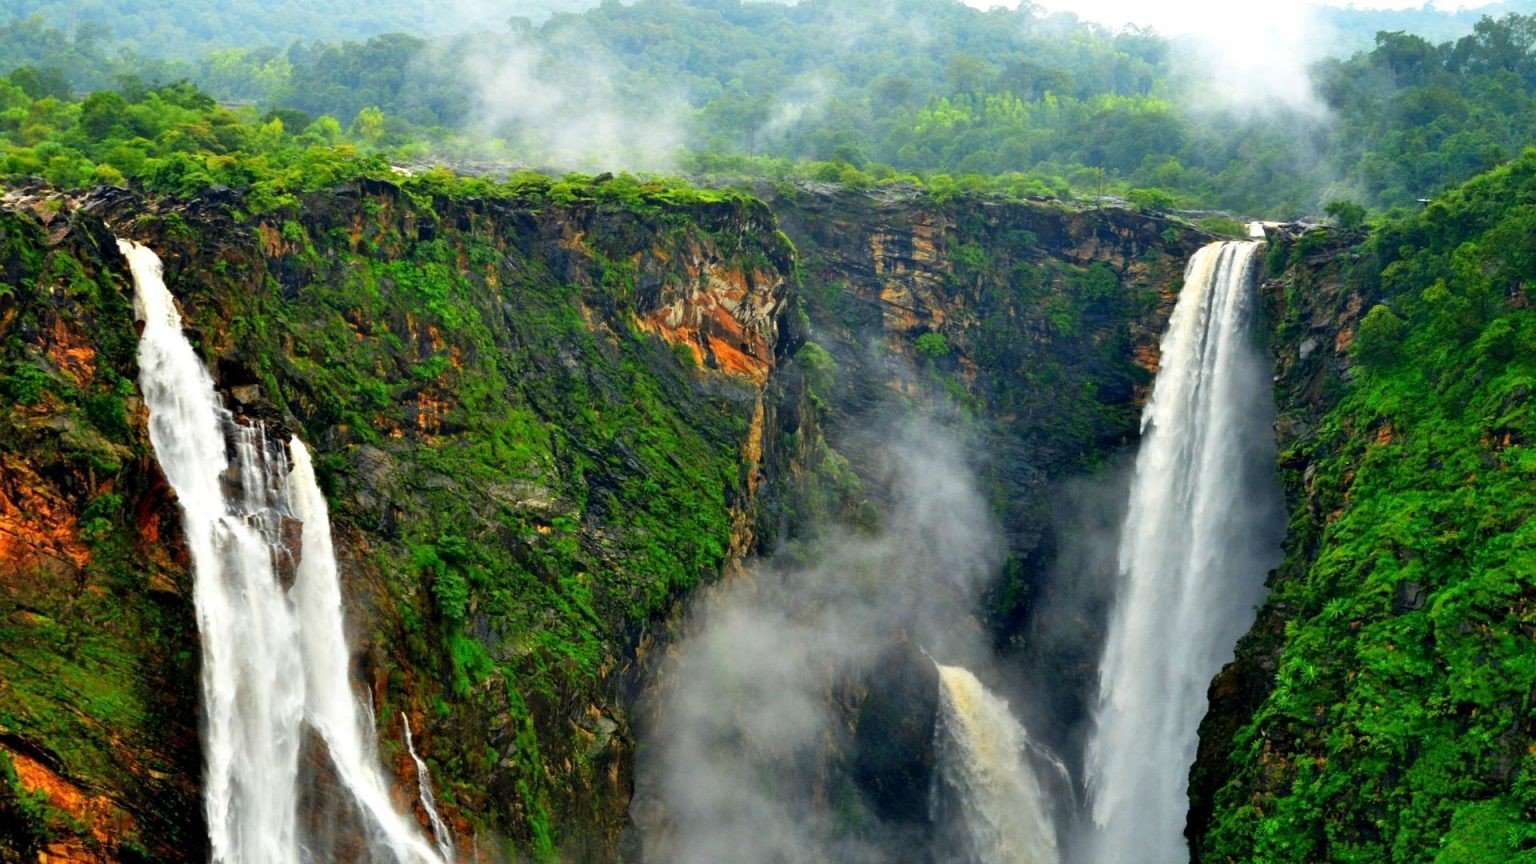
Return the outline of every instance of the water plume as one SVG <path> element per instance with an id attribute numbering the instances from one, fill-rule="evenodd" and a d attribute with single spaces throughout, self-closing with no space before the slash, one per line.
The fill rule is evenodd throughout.
<path id="1" fill-rule="evenodd" d="M 987 690 L 975 676 L 964 668 L 938 665 L 941 695 L 936 737 L 940 783 L 935 790 L 935 809 L 941 826 L 953 821 L 946 845 L 952 861 L 976 864 L 1058 864 L 1060 859 L 1047 797 L 1031 763 L 1031 741 L 1023 726 L 1011 714 L 1008 703 Z"/>
<path id="2" fill-rule="evenodd" d="M 568 170 L 665 172 L 673 170 L 684 145 L 691 110 L 681 93 L 633 87 L 624 63 L 604 50 L 601 41 L 577 18 L 560 27 L 525 32 L 479 33 L 443 41 L 424 53 L 421 62 L 424 69 L 453 70 L 467 84 L 470 97 L 466 131 L 481 142 L 498 142 L 525 164 Z"/>
<path id="3" fill-rule="evenodd" d="M 658 717 L 644 731 L 632 814 L 645 837 L 646 860 L 698 864 L 728 860 L 742 864 L 795 864 L 833 860 L 853 864 L 909 859 L 928 839 L 910 824 L 882 821 L 846 768 L 872 692 L 900 688 L 880 743 L 912 757 L 933 747 L 932 711 L 939 685 L 921 650 L 970 665 L 988 662 L 991 655 L 983 630 L 972 616 L 998 563 L 999 538 L 988 507 L 976 489 L 961 446 L 948 434 L 924 423 L 873 434 L 878 447 L 871 459 L 883 517 L 879 531 L 831 530 L 804 547 L 792 548 L 713 589 L 697 601 L 676 654 L 660 673 Z M 907 790 L 926 821 L 927 783 Z"/>
<path id="4" fill-rule="evenodd" d="M 1274 476 L 1273 401 L 1251 328 L 1256 312 L 1256 242 L 1222 242 L 1205 247 L 1193 257 L 1161 347 L 1161 367 L 1141 422 L 1143 432 L 1118 552 L 1119 578 L 1100 670 L 1094 729 L 1087 751 L 1088 784 L 1092 800 L 1091 861 L 1172 864 L 1189 860 L 1182 834 L 1187 807 L 1187 777 L 1196 752 L 1198 726 L 1206 710 L 1208 684 L 1231 654 L 1263 594 L 1264 575 L 1279 559 L 1281 513 Z"/>

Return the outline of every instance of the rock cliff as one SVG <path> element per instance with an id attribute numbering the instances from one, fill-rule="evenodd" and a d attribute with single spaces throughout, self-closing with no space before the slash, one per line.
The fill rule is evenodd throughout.
<path id="1" fill-rule="evenodd" d="M 462 848 L 588 862 L 615 860 L 633 781 L 635 703 L 682 599 L 747 555 L 814 532 L 822 521 L 877 519 L 867 431 L 877 417 L 914 408 L 938 414 L 970 440 L 1008 542 L 1007 576 L 977 620 L 1005 650 L 1020 651 L 1051 549 L 1045 527 L 1052 485 L 1129 440 L 1185 257 L 1206 239 L 1196 230 L 1123 210 L 1073 211 L 1054 205 L 809 188 L 762 191 L 768 205 L 738 195 L 568 182 L 501 187 L 432 178 L 356 179 L 288 208 L 253 214 L 234 192 L 177 202 L 110 189 L 75 197 L 41 189 L 13 190 L 0 210 L 0 363 L 0 647 L 0 850 L 72 861 L 201 859 L 195 629 L 176 505 L 152 457 L 137 396 L 131 284 L 112 235 L 135 238 L 159 252 L 193 339 L 237 416 L 305 437 L 332 508 L 359 677 L 381 719 L 408 715 Z M 851 722 L 832 773 L 851 777 L 881 815 L 921 822 L 932 711 L 904 712 L 932 683 L 913 652 L 896 650 L 892 664 L 914 667 L 888 692 L 845 681 L 836 697 Z M 381 720 L 381 751 L 398 777 L 413 777 L 398 721 Z M 1048 658 L 1069 677 L 1089 675 L 1091 657 Z M 1081 708 L 1068 700 L 1049 710 L 1066 719 Z"/>
<path id="2" fill-rule="evenodd" d="M 1052 580 L 1050 572 L 1058 551 L 1062 482 L 1094 468 L 1135 439 L 1140 408 L 1156 370 L 1160 337 L 1181 283 L 1184 262 L 1211 237 L 1185 224 L 1123 209 L 1073 209 L 1054 203 L 962 197 L 942 201 L 898 189 L 866 191 L 812 185 L 758 190 L 799 252 L 808 341 L 795 356 L 811 383 L 827 445 L 857 478 L 879 477 L 889 417 L 913 413 L 932 415 L 970 449 L 970 465 L 993 508 L 1005 545 L 1003 574 L 973 622 L 1018 671 L 1013 696 L 1033 732 L 1067 753 L 1095 679 L 1098 644 L 1092 610 L 1071 604 L 1083 620 L 1054 624 L 1073 639 L 1033 639 L 1039 610 L 1067 608 L 1048 595 L 1078 589 Z M 880 818 L 897 825 L 927 820 L 932 713 L 915 694 L 935 686 L 929 662 L 911 649 L 892 652 L 886 682 L 858 682 L 864 694 L 849 704 L 848 769 Z M 878 484 L 865 483 L 866 501 L 880 502 Z M 822 516 L 828 508 L 800 506 L 799 516 Z"/>
<path id="3" fill-rule="evenodd" d="M 1195 861 L 1348 861 L 1488 864 L 1529 860 L 1536 851 L 1536 732 L 1530 708 L 1536 685 L 1532 517 L 1536 515 L 1536 413 L 1531 406 L 1536 360 L 1536 318 L 1529 287 L 1536 279 L 1528 204 L 1536 187 L 1536 159 L 1530 153 L 1411 214 L 1379 225 L 1367 236 L 1318 231 L 1281 238 L 1270 254 L 1267 293 L 1276 370 L 1280 477 L 1290 511 L 1284 561 L 1270 578 L 1270 594 L 1232 664 L 1215 680 L 1191 784 L 1190 841 Z"/>

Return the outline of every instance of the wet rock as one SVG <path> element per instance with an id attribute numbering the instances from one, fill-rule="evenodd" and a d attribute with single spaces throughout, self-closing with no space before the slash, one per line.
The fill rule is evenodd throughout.
<path id="1" fill-rule="evenodd" d="M 277 516 L 276 543 L 273 550 L 273 560 L 275 575 L 285 591 L 292 588 L 297 576 L 297 570 L 302 560 L 303 552 L 302 540 L 303 524 L 300 520 L 284 515 Z"/>
<path id="2" fill-rule="evenodd" d="M 1412 580 L 1406 580 L 1396 584 L 1392 605 L 1393 612 L 1400 615 L 1412 611 L 1416 611 L 1424 608 L 1427 600 L 1427 592 L 1419 582 Z"/>
<path id="3" fill-rule="evenodd" d="M 232 398 L 236 403 L 242 406 L 251 406 L 263 401 L 260 385 L 250 384 L 230 387 L 229 391 Z"/>

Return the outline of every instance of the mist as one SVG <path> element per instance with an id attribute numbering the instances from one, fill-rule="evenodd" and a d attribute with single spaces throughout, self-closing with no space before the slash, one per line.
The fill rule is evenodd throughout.
<path id="1" fill-rule="evenodd" d="M 803 122 L 820 117 L 834 97 L 836 89 L 835 83 L 822 71 L 818 70 L 805 75 L 780 92 L 770 108 L 768 119 L 756 131 L 753 136 L 754 146 L 759 149 L 781 145 L 792 131 Z"/>
<path id="2" fill-rule="evenodd" d="M 754 564 L 700 598 L 688 619 L 685 636 L 660 674 L 652 726 L 643 736 L 632 816 L 645 838 L 646 861 L 705 862 L 873 862 L 914 859 L 914 850 L 927 841 L 909 825 L 882 824 L 844 769 L 858 732 L 853 722 L 870 693 L 889 687 L 916 689 L 925 702 L 898 706 L 923 748 L 930 748 L 938 678 L 931 661 L 968 667 L 986 678 L 993 663 L 986 636 L 973 614 L 1000 564 L 1000 533 L 970 471 L 965 448 L 952 433 L 925 421 L 895 421 L 883 435 L 873 484 L 883 502 L 881 528 L 870 533 L 835 527 L 807 545 Z M 926 803 L 929 789 L 906 790 Z"/>
<path id="3" fill-rule="evenodd" d="M 1317 94 L 1309 67 L 1324 57 L 1323 46 L 1329 42 L 1318 35 L 1322 24 L 1312 7 L 1286 4 L 1265 4 L 1243 9 L 1241 20 L 1228 11 L 1191 22 L 1197 26 L 1173 37 L 1172 48 L 1175 74 L 1184 79 L 1184 87 L 1175 95 L 1186 109 L 1197 112 L 1225 112 L 1241 116 L 1271 117 L 1288 113 L 1314 120 L 1326 119 L 1328 110 Z"/>
<path id="4" fill-rule="evenodd" d="M 435 71 L 451 70 L 467 84 L 469 105 L 464 130 L 474 141 L 494 142 L 530 165 L 563 170 L 601 171 L 622 169 L 657 173 L 674 172 L 685 143 L 689 106 L 683 93 L 630 88 L 622 62 L 608 55 L 579 19 L 564 27 L 533 30 L 514 20 L 504 32 L 464 36 L 435 44 L 419 61 Z M 474 21 L 492 17 L 496 4 L 479 0 L 457 0 L 460 9 Z"/>

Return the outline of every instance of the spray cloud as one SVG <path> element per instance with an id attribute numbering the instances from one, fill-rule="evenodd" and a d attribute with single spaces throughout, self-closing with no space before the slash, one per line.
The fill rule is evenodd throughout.
<path id="1" fill-rule="evenodd" d="M 661 678 L 661 705 L 642 755 L 633 814 L 646 837 L 646 859 L 698 864 L 728 860 L 746 864 L 819 861 L 870 862 L 904 859 L 892 851 L 911 839 L 892 826 L 855 832 L 847 830 L 848 812 L 859 810 L 858 793 L 836 776 L 838 760 L 847 755 L 861 696 L 921 667 L 928 700 L 937 694 L 936 669 L 918 650 L 946 663 L 984 664 L 990 655 L 981 628 L 970 616 L 998 564 L 998 530 L 965 465 L 964 452 L 948 434 L 924 423 L 910 423 L 885 436 L 876 473 L 887 498 L 882 528 L 874 534 L 834 530 L 802 550 L 784 554 L 718 586 L 694 608 L 688 635 Z M 919 738 L 932 744 L 931 710 Z M 905 706 L 907 716 L 922 715 L 921 706 Z"/>

